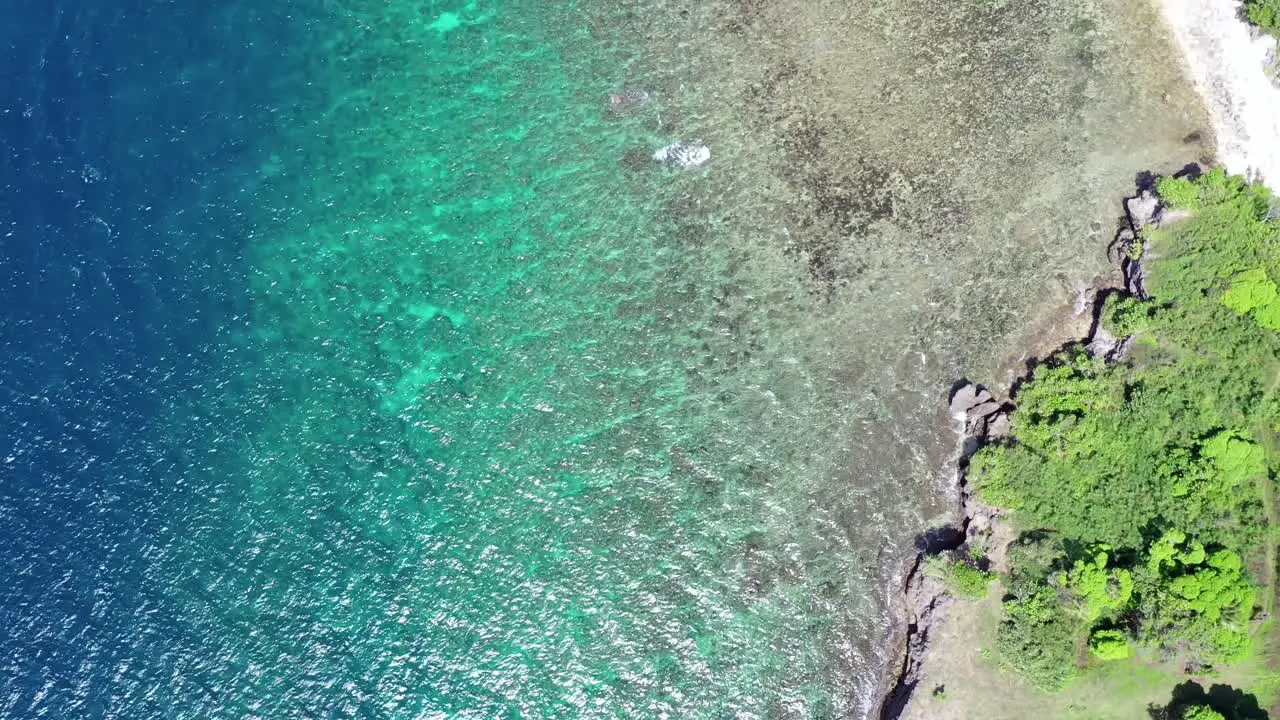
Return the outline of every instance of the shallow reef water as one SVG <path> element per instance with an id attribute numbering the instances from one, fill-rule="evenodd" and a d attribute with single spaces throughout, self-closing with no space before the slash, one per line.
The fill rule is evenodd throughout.
<path id="1" fill-rule="evenodd" d="M 170 2 L 96 9 L 24 0 L 0 34 L 8 50 L 0 130 L 12 149 L 0 168 L 4 302 L 0 471 L 0 562 L 5 567 L 0 714 L 9 717 L 250 718 L 863 717 L 888 656 L 886 600 L 915 534 L 945 514 L 948 493 L 937 473 L 952 444 L 939 412 L 949 383 L 962 375 L 985 380 L 1031 329 L 1101 270 L 1119 196 L 1142 170 L 1170 171 L 1200 157 L 1211 138 L 1152 13 L 1138 0 L 817 1 L 306 0 L 279 6 L 220 0 L 197 12 Z M 651 153 L 676 141 L 708 145 L 711 162 L 684 171 L 654 164 Z M 645 92 L 619 113 L 612 93 Z"/>

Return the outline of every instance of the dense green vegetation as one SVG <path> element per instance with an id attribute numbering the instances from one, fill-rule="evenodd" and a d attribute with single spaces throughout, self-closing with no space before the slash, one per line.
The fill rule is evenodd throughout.
<path id="1" fill-rule="evenodd" d="M 1256 617 L 1269 607 L 1274 558 L 1271 499 L 1280 417 L 1280 231 L 1272 220 L 1273 198 L 1265 188 L 1215 170 L 1196 180 L 1165 179 L 1158 188 L 1166 205 L 1191 212 L 1190 218 L 1142 232 L 1149 299 L 1111 298 L 1105 307 L 1105 322 L 1117 336 L 1135 336 L 1126 360 L 1109 363 L 1073 346 L 1038 367 L 1017 394 L 1011 441 L 985 447 L 972 460 L 969 477 L 986 502 L 1013 510 L 1017 527 L 1027 530 L 1012 548 L 997 648 L 1005 662 L 1045 689 L 1056 689 L 1090 666 L 1135 656 L 1205 671 L 1239 661 L 1250 654 Z"/>
<path id="2" fill-rule="evenodd" d="M 1245 13 L 1249 22 L 1273 34 L 1280 32 L 1280 0 L 1245 0 Z"/>

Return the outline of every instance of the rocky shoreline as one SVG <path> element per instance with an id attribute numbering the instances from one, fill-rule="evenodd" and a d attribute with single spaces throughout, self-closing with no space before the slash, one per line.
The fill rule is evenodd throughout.
<path id="1" fill-rule="evenodd" d="M 965 557 L 967 548 L 980 548 L 992 568 L 1003 569 L 1005 550 L 1017 535 L 1002 510 L 981 504 L 966 478 L 969 459 L 985 444 L 1006 439 L 1010 431 L 1010 415 L 1017 386 L 1028 377 L 1043 358 L 1032 358 L 1011 388 L 1010 397 L 999 398 L 986 387 L 964 380 L 956 383 L 949 394 L 949 413 L 959 437 L 950 468 L 958 501 L 954 523 L 931 529 L 917 537 L 915 558 L 911 560 L 895 608 L 900 621 L 892 634 L 897 657 L 882 682 L 876 710 L 872 716 L 884 720 L 899 720 L 911 702 L 929 656 L 931 631 L 946 617 L 955 601 L 942 581 L 924 572 L 926 561 L 935 556 Z M 1115 293 L 1147 298 L 1141 258 L 1150 257 L 1142 229 L 1175 221 L 1183 215 L 1164 208 L 1149 183 L 1135 195 L 1124 199 L 1124 218 L 1107 253 L 1118 271 L 1113 282 L 1101 281 L 1084 293 L 1082 310 L 1092 319 L 1084 336 L 1063 338 L 1062 346 L 1083 342 L 1091 355 L 1112 361 L 1124 359 L 1132 338 L 1115 338 L 1100 324 L 1105 299 Z"/>

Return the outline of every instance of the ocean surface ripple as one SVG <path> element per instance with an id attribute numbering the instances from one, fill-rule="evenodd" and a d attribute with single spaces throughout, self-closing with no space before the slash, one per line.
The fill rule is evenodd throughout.
<path id="1" fill-rule="evenodd" d="M 955 377 L 991 378 L 1032 328 L 1100 270 L 1113 199 L 1139 171 L 1182 166 L 1210 139 L 1159 32 L 1130 33 L 1118 23 L 1155 23 L 1140 0 L 925 3 L 917 0 L 789 1 L 298 0 L 290 3 L 9 0 L 0 99 L 3 332 L 0 336 L 0 673 L 0 716 L 11 718 L 823 718 L 864 716 L 886 659 L 887 596 L 915 534 L 945 514 L 949 497 L 937 474 L 950 449 L 939 403 Z M 652 162 L 656 149 L 709 147 L 711 160 L 681 169 Z"/>

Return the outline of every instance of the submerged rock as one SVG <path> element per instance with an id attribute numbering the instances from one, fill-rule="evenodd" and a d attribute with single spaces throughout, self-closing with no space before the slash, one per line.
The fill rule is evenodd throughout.
<path id="1" fill-rule="evenodd" d="M 641 113 L 653 105 L 653 98 L 647 91 L 639 88 L 623 88 L 609 94 L 608 103 L 608 116 L 612 118 L 620 118 L 627 117 Z"/>
<path id="2" fill-rule="evenodd" d="M 698 167 L 707 163 L 711 158 L 711 152 L 709 147 L 697 141 L 687 142 L 679 141 L 666 146 L 654 152 L 651 157 L 654 161 L 670 167 L 681 169 Z"/>

